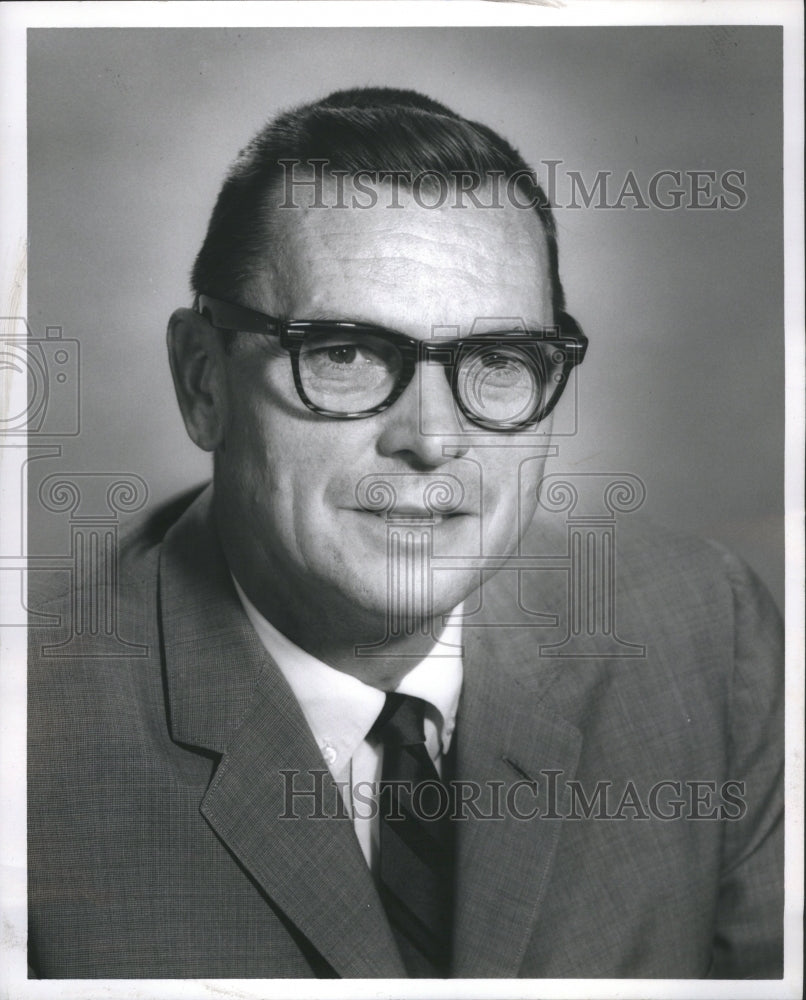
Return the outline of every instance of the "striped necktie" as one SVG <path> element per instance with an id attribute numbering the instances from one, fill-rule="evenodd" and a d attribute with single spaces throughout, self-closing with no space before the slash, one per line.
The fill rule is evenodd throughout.
<path id="1" fill-rule="evenodd" d="M 383 760 L 379 802 L 380 859 L 379 882 L 380 893 L 405 966 L 411 977 L 439 978 L 449 975 L 453 883 L 450 808 L 447 789 L 442 783 L 425 746 L 424 727 L 425 701 L 412 696 L 390 693 L 370 733 L 383 744 Z"/>

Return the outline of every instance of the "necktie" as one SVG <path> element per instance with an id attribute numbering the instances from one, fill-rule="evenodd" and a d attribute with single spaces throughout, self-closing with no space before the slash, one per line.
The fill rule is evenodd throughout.
<path id="1" fill-rule="evenodd" d="M 440 978 L 448 975 L 450 959 L 452 900 L 452 860 L 450 812 L 448 794 L 426 749 L 423 725 L 426 703 L 412 696 L 390 693 L 370 734 L 383 743 L 383 760 L 379 802 L 380 861 L 379 886 L 381 896 L 404 963 L 411 977 Z"/>

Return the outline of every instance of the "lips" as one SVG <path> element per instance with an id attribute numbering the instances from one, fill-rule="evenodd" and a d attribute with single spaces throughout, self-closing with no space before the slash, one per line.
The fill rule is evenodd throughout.
<path id="1" fill-rule="evenodd" d="M 355 486 L 354 493 L 356 503 L 354 508 L 362 511 L 395 517 L 427 518 L 468 513 L 468 501 L 463 483 L 455 476 L 449 473 L 431 474 L 390 472 L 371 474 L 363 477 Z"/>
<path id="2" fill-rule="evenodd" d="M 466 515 L 468 512 L 464 510 L 442 511 L 415 505 L 397 504 L 389 510 L 372 512 L 381 516 L 394 518 L 396 517 L 413 518 L 436 519 L 442 520 Z"/>
<path id="3" fill-rule="evenodd" d="M 420 520 L 437 523 L 469 516 L 469 511 L 439 512 L 421 508 L 411 507 L 395 508 L 391 510 L 368 510 L 364 508 L 352 508 L 357 513 L 366 514 L 384 521 L 391 521 L 400 520 L 413 521 Z"/>

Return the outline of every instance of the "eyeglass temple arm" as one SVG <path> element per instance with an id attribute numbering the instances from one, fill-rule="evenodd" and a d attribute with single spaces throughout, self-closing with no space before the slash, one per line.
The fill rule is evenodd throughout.
<path id="1" fill-rule="evenodd" d="M 237 304 L 226 302 L 201 294 L 194 298 L 193 310 L 205 317 L 216 328 L 223 330 L 280 335 L 282 325 L 271 317 Z"/>
<path id="2" fill-rule="evenodd" d="M 573 316 L 561 310 L 558 314 L 559 324 L 559 331 L 562 337 L 567 338 L 571 341 L 574 355 L 573 360 L 574 365 L 578 365 L 584 360 L 588 345 L 588 339 Z"/>

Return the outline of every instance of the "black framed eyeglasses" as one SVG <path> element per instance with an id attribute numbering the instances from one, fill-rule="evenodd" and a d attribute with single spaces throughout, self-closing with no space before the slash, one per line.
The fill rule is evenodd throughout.
<path id="1" fill-rule="evenodd" d="M 408 386 L 420 361 L 442 365 L 456 403 L 464 416 L 479 427 L 494 431 L 516 431 L 536 424 L 547 416 L 558 402 L 572 369 L 584 360 L 588 340 L 575 320 L 569 314 L 559 312 L 557 325 L 532 330 L 508 329 L 461 338 L 420 341 L 393 330 L 370 324 L 330 320 L 283 320 L 202 294 L 196 297 L 193 308 L 221 331 L 258 333 L 278 337 L 282 347 L 289 352 L 295 386 L 301 401 L 314 413 L 345 420 L 366 418 L 390 408 Z"/>

